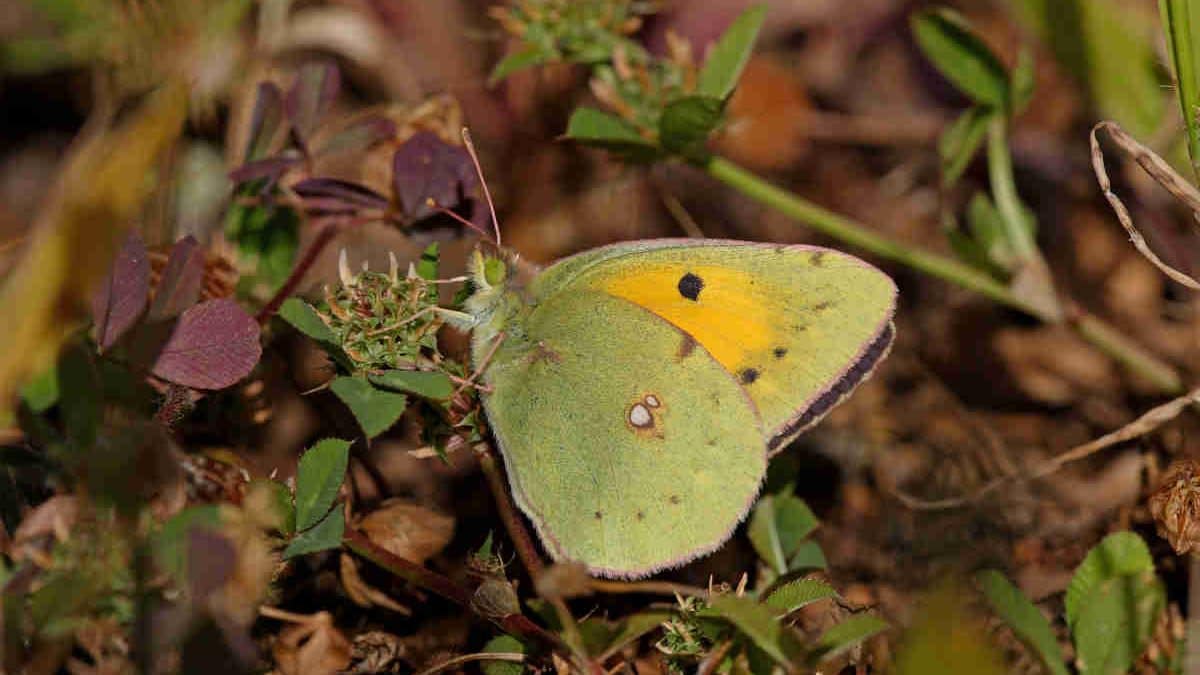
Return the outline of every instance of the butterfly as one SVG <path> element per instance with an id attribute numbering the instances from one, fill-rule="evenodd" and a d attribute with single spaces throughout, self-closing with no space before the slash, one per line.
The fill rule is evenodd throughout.
<path id="1" fill-rule="evenodd" d="M 763 483 L 769 457 L 823 417 L 869 375 L 891 348 L 897 291 L 889 276 L 855 257 L 826 248 L 722 240 L 660 239 L 618 243 L 565 258 L 541 272 L 523 288 L 516 285 L 510 262 L 477 253 L 472 264 L 472 293 L 463 305 L 473 324 L 472 360 L 481 373 L 483 407 L 502 456 L 515 502 L 531 521 L 553 559 L 580 561 L 595 576 L 637 579 L 690 561 L 720 548 L 751 509 Z"/>

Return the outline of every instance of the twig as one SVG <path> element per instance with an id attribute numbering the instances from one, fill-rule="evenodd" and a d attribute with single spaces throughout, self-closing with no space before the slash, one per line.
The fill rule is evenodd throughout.
<path id="1" fill-rule="evenodd" d="M 449 659 L 437 665 L 421 671 L 416 675 L 431 675 L 467 663 L 477 661 L 503 661 L 517 663 L 525 663 L 526 655 L 520 653 L 498 652 L 483 652 L 463 655 Z"/>
<path id="2" fill-rule="evenodd" d="M 463 607 L 471 608 L 471 594 L 448 578 L 396 555 L 372 543 L 364 534 L 350 527 L 344 535 L 343 544 L 346 548 L 393 574 Z M 571 651 L 559 637 L 539 626 L 522 614 L 514 613 L 493 621 L 509 634 L 538 641 L 554 649 L 568 653 Z"/>
<path id="3" fill-rule="evenodd" d="M 961 507 L 978 501 L 1015 479 L 1031 480 L 1041 478 L 1058 470 L 1067 464 L 1084 458 L 1120 443 L 1148 434 L 1179 415 L 1185 408 L 1200 402 L 1200 387 L 1185 395 L 1149 410 L 1132 422 L 1116 430 L 1084 444 L 1075 447 L 1043 462 L 1027 473 L 1004 476 L 994 479 L 969 495 L 937 500 L 925 500 L 894 490 L 893 494 L 906 506 L 915 510 L 941 510 Z"/>
<path id="4" fill-rule="evenodd" d="M 1150 248 L 1141 233 L 1136 227 L 1128 210 L 1112 190 L 1104 159 L 1103 152 L 1099 145 L 1098 132 L 1102 129 L 1108 132 L 1110 138 L 1128 154 L 1160 185 L 1195 213 L 1200 212 L 1200 192 L 1177 173 L 1154 152 L 1131 137 L 1114 122 L 1106 121 L 1093 126 L 1090 135 L 1091 157 L 1093 169 L 1102 192 L 1137 250 L 1169 278 L 1193 290 L 1200 290 L 1200 283 L 1192 277 L 1162 261 Z"/>
<path id="5" fill-rule="evenodd" d="M 1183 673 L 1187 675 L 1200 675 L 1200 552 L 1193 551 L 1188 555 L 1189 567 L 1188 592 L 1188 616 L 1186 620 L 1185 649 Z"/>
<path id="6" fill-rule="evenodd" d="M 311 268 L 324 248 L 331 242 L 341 229 L 339 223 L 326 223 L 318 233 L 305 252 L 303 256 L 296 264 L 283 284 L 269 301 L 255 316 L 259 324 L 265 324 L 278 310 L 281 305 L 296 291 L 304 277 Z"/>
<path id="7" fill-rule="evenodd" d="M 725 640 L 708 653 L 698 666 L 696 672 L 697 675 L 709 675 L 716 672 L 722 662 L 733 646 L 733 640 Z"/>

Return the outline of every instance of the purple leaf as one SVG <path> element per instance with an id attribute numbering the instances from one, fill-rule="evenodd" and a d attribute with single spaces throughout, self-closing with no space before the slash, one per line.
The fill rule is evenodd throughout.
<path id="1" fill-rule="evenodd" d="M 275 84 L 269 82 L 259 83 L 243 161 L 248 162 L 263 158 L 269 151 L 283 120 L 283 95 Z"/>
<path id="2" fill-rule="evenodd" d="M 160 352 L 152 370 L 153 374 L 165 380 L 193 388 L 215 390 L 230 386 L 249 374 L 261 356 L 260 331 L 257 322 L 231 299 L 222 298 L 195 305 L 182 313 L 170 337 Z"/>
<path id="3" fill-rule="evenodd" d="M 405 214 L 412 221 L 419 220 L 438 212 L 437 207 L 452 209 L 468 199 L 476 199 L 479 185 L 470 156 L 463 148 L 447 144 L 432 132 L 423 131 L 414 135 L 398 149 L 393 158 L 393 186 Z"/>
<path id="4" fill-rule="evenodd" d="M 172 248 L 157 288 L 147 317 L 152 321 L 173 318 L 196 303 L 199 298 L 203 283 L 205 268 L 205 255 L 197 241 L 190 235 L 178 241 Z"/>
<path id="5" fill-rule="evenodd" d="M 347 153 L 363 151 L 378 143 L 394 136 L 396 129 L 395 123 L 389 119 L 377 116 L 372 116 L 357 121 L 334 134 L 321 144 L 319 154 L 325 155 L 337 153 Z"/>
<path id="6" fill-rule="evenodd" d="M 234 183 L 239 184 L 262 178 L 269 178 L 272 182 L 290 168 L 302 162 L 302 157 L 281 155 L 249 162 L 230 172 L 229 177 Z"/>
<path id="7" fill-rule="evenodd" d="M 301 181 L 292 186 L 293 191 L 302 198 L 305 210 L 311 213 L 354 213 L 366 209 L 386 209 L 389 204 L 387 199 L 367 187 L 351 182 L 330 178 L 314 178 Z"/>
<path id="8" fill-rule="evenodd" d="M 286 94 L 285 109 L 292 126 L 293 133 L 298 144 L 306 151 L 306 141 L 311 135 L 337 95 L 340 87 L 340 74 L 336 66 L 330 63 L 312 63 L 303 65 L 297 74 L 296 81 Z"/>
<path id="9" fill-rule="evenodd" d="M 188 555 L 187 572 L 192 599 L 202 602 L 214 592 L 220 589 L 233 574 L 238 553 L 230 540 L 220 534 L 199 526 L 193 526 L 188 533 Z"/>
<path id="10" fill-rule="evenodd" d="M 102 351 L 108 349 L 137 321 L 146 305 L 149 292 L 149 261 L 144 243 L 136 232 L 131 232 L 115 260 L 109 274 L 92 298 L 92 312 L 97 344 Z"/>

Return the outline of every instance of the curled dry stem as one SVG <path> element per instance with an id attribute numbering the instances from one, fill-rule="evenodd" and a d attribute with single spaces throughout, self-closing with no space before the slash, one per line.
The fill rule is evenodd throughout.
<path id="1" fill-rule="evenodd" d="M 1091 160 L 1100 188 L 1137 250 L 1169 278 L 1193 290 L 1200 290 L 1200 281 L 1164 262 L 1150 249 L 1141 233 L 1136 227 L 1127 208 L 1111 189 L 1111 183 L 1105 165 L 1104 156 L 1098 140 L 1098 131 L 1103 130 L 1108 132 L 1109 138 L 1138 163 L 1152 179 L 1195 213 L 1200 213 L 1200 191 L 1180 175 L 1162 158 L 1128 134 L 1116 122 L 1104 121 L 1094 126 L 1090 134 Z"/>

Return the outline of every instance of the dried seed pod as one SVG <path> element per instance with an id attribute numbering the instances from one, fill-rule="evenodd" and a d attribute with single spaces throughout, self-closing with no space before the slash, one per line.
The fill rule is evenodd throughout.
<path id="1" fill-rule="evenodd" d="M 1200 543 L 1200 463 L 1193 460 L 1185 460 L 1171 465 L 1160 486 L 1149 499 L 1148 506 L 1155 520 L 1159 534 L 1167 540 L 1180 556 L 1190 551 Z"/>

